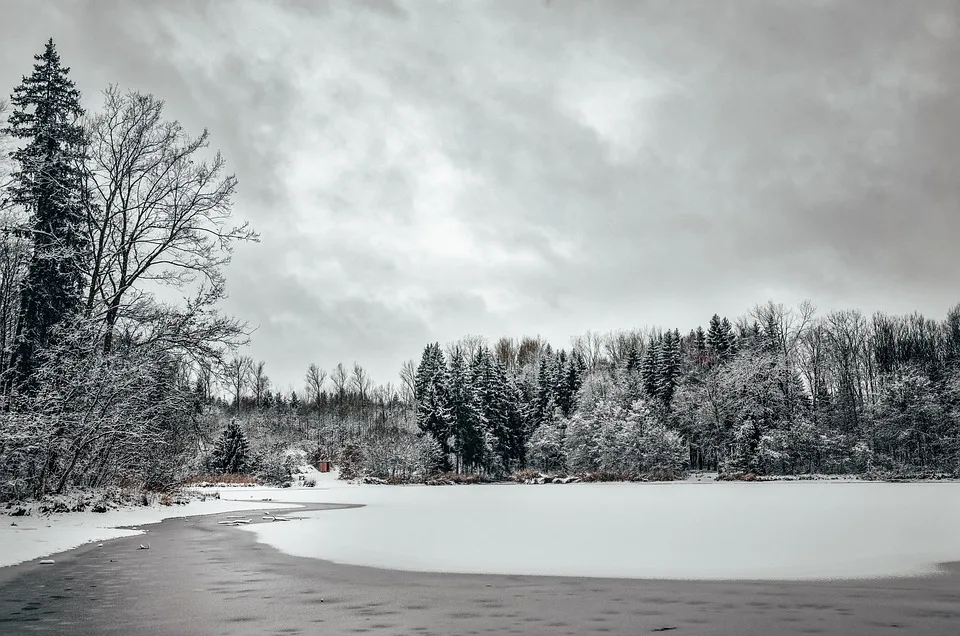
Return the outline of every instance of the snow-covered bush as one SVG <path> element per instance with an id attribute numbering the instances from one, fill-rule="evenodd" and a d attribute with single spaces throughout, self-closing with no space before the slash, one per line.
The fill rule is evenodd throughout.
<path id="1" fill-rule="evenodd" d="M 596 418 L 591 414 L 577 413 L 567 421 L 566 430 L 566 436 L 564 442 L 564 452 L 566 456 L 568 470 L 577 473 L 591 472 L 598 469 L 598 455 L 597 440 L 599 428 Z"/>
<path id="2" fill-rule="evenodd" d="M 417 452 L 417 465 L 414 474 L 419 476 L 423 476 L 442 472 L 445 461 L 441 444 L 430 433 L 425 433 L 418 437 L 416 446 Z"/>
<path id="3" fill-rule="evenodd" d="M 676 478 L 682 475 L 688 462 L 688 451 L 685 443 L 677 433 L 666 428 L 662 422 L 656 422 L 649 425 L 646 429 L 643 436 L 643 461 L 642 472 L 654 474 L 670 478 Z"/>
<path id="4" fill-rule="evenodd" d="M 527 443 L 527 462 L 538 469 L 546 472 L 563 469 L 566 463 L 566 458 L 564 448 L 565 428 L 560 411 L 556 409 L 550 418 L 546 419 L 533 433 Z"/>
<path id="5" fill-rule="evenodd" d="M 360 477 L 362 468 L 363 456 L 360 446 L 352 442 L 345 444 L 341 452 L 338 463 L 339 469 L 339 479 L 344 480 L 351 480 Z"/>

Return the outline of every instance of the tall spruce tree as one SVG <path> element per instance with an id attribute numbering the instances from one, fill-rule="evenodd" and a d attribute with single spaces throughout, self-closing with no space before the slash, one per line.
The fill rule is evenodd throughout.
<path id="1" fill-rule="evenodd" d="M 681 347 L 679 331 L 675 330 L 665 333 L 657 354 L 655 387 L 657 397 L 661 399 L 664 405 L 669 407 L 681 375 Z"/>
<path id="2" fill-rule="evenodd" d="M 660 337 L 651 337 L 642 358 L 640 371 L 644 390 L 649 397 L 656 397 L 658 393 L 660 373 L 660 351 L 662 344 L 662 336 Z"/>
<path id="3" fill-rule="evenodd" d="M 85 220 L 83 166 L 86 145 L 81 119 L 80 93 L 68 76 L 70 69 L 61 65 L 59 56 L 51 38 L 42 54 L 36 55 L 33 73 L 25 77 L 10 97 L 13 108 L 4 132 L 24 143 L 10 154 L 15 164 L 10 191 L 10 202 L 20 206 L 28 213 L 33 250 L 27 274 L 21 290 L 21 304 L 11 364 L 13 383 L 29 388 L 39 354 L 50 345 L 56 327 L 77 310 L 81 300 L 83 281 L 82 266 L 85 244 L 82 225 Z"/>
<path id="4" fill-rule="evenodd" d="M 453 450 L 456 455 L 458 464 L 463 463 L 464 451 L 475 436 L 473 432 L 476 422 L 470 391 L 467 366 L 463 356 L 463 352 L 458 347 L 452 352 L 445 379 L 446 412 L 450 428 L 450 434 L 453 439 Z"/>
<path id="5" fill-rule="evenodd" d="M 711 317 L 705 340 L 707 348 L 712 354 L 713 362 L 723 362 L 729 359 L 734 353 L 734 339 L 733 328 L 729 320 L 726 318 L 721 319 L 716 313 Z"/>
<path id="6" fill-rule="evenodd" d="M 425 347 L 420 364 L 416 371 L 415 382 L 416 417 L 421 433 L 429 435 L 440 445 L 443 457 L 442 466 L 443 470 L 449 470 L 448 457 L 449 452 L 450 418 L 447 408 L 444 355 L 438 342 Z"/>

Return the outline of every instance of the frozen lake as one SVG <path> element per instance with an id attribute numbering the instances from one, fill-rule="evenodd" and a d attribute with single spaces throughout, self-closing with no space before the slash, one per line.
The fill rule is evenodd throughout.
<path id="1" fill-rule="evenodd" d="M 309 520 L 258 525 L 243 529 L 257 534 L 259 540 L 295 556 L 318 558 L 348 564 L 417 571 L 675 579 L 803 579 L 901 576 L 936 572 L 936 563 L 960 560 L 960 483 L 899 484 L 869 483 L 777 482 L 758 484 L 715 483 L 695 484 L 583 484 L 548 486 L 493 486 L 407 487 L 369 486 L 282 490 L 256 489 L 221 491 L 223 498 L 366 504 L 364 508 L 309 513 Z"/>

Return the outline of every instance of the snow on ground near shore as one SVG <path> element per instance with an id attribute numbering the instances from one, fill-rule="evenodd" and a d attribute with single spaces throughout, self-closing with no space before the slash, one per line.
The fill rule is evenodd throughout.
<path id="1" fill-rule="evenodd" d="M 285 507 L 281 505 L 258 502 L 208 499 L 204 501 L 192 501 L 184 505 L 131 507 L 109 510 L 104 513 L 84 512 L 14 517 L 0 516 L 0 566 L 8 566 L 45 557 L 89 543 L 144 533 L 146 530 L 126 528 L 121 526 L 139 526 L 158 522 L 170 518 Z"/>
<path id="2" fill-rule="evenodd" d="M 271 498 L 281 501 L 367 504 L 364 508 L 305 513 L 310 518 L 293 523 L 246 526 L 261 541 L 290 554 L 349 564 L 417 571 L 675 579 L 763 579 L 767 580 L 883 577 L 934 573 L 937 563 L 960 560 L 960 483 L 831 483 L 827 482 L 612 484 L 449 486 L 353 486 L 331 482 L 326 474 L 317 488 L 221 490 L 221 497 L 243 499 Z"/>

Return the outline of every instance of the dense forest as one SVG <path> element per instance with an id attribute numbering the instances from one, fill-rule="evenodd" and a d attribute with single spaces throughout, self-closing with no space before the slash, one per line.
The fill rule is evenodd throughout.
<path id="1" fill-rule="evenodd" d="M 223 271 L 236 244 L 259 240 L 255 232 L 231 217 L 237 182 L 220 154 L 209 151 L 207 131 L 194 136 L 164 116 L 164 102 L 151 95 L 107 87 L 98 111 L 88 113 L 51 40 L 7 103 L 0 177 L 0 499 L 38 497 L 76 487 L 170 488 L 190 478 L 229 473 L 272 483 L 285 483 L 298 463 L 328 459 L 339 465 L 341 475 L 411 482 L 446 473 L 448 479 L 499 479 L 531 471 L 593 479 L 674 479 L 688 470 L 716 471 L 729 478 L 772 474 L 853 473 L 882 476 L 960 473 L 960 305 L 940 319 L 834 310 L 819 316 L 810 303 L 792 309 L 769 301 L 732 320 L 715 315 L 696 329 L 639 329 L 575 337 L 568 348 L 556 348 L 539 337 L 488 339 L 470 336 L 444 346 L 434 342 L 400 368 L 399 383 L 375 384 L 361 364 L 308 367 L 300 392 L 275 391 L 264 363 L 237 354 L 251 333 L 246 324 L 216 309 L 226 290 Z"/>

